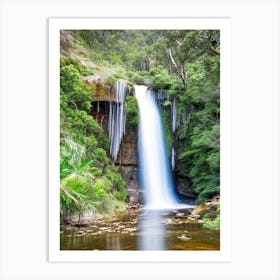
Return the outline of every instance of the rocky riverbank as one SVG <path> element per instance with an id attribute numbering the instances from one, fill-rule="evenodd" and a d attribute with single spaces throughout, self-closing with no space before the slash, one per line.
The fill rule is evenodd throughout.
<path id="1" fill-rule="evenodd" d="M 196 214 L 199 208 L 192 209 L 166 210 L 149 210 L 141 208 L 139 204 L 135 206 L 130 206 L 123 212 L 118 214 L 114 217 L 110 218 L 98 217 L 93 221 L 86 223 L 62 225 L 60 234 L 61 236 L 61 250 L 139 250 L 139 240 L 151 235 L 151 238 L 156 235 L 163 240 L 165 248 L 169 250 L 196 250 L 200 249 L 207 250 L 219 250 L 219 232 L 202 228 L 203 221 L 200 214 Z M 149 220 L 156 213 L 159 220 Z M 214 208 L 213 202 L 206 207 Z M 152 231 L 145 231 L 152 226 Z M 155 223 L 159 224 L 155 227 Z"/>

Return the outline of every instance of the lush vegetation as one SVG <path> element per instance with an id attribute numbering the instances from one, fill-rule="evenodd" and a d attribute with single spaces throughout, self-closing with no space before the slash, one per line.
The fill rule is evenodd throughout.
<path id="1" fill-rule="evenodd" d="M 81 76 L 106 73 L 109 85 L 118 79 L 126 79 L 129 84 L 143 84 L 158 90 L 167 91 L 171 99 L 175 98 L 177 102 L 177 112 L 178 125 L 176 131 L 173 135 L 170 128 L 170 111 L 171 103 L 167 100 L 162 107 L 162 114 L 165 121 L 165 128 L 166 140 L 169 150 L 173 144 L 176 150 L 176 166 L 175 173 L 185 174 L 186 186 L 191 187 L 198 194 L 198 202 L 201 203 L 219 193 L 220 177 L 220 55 L 220 46 L 219 31 L 213 30 L 78 30 L 72 32 L 77 43 L 83 45 L 89 52 L 89 59 L 96 65 L 95 69 L 84 67 L 76 60 L 69 58 L 64 58 L 61 62 L 61 210 L 63 215 L 70 212 L 81 213 L 90 210 L 98 212 L 112 212 L 121 207 L 126 195 L 124 183 L 117 169 L 113 167 L 108 155 L 109 145 L 108 140 L 103 131 L 89 113 L 90 107 L 90 94 L 88 89 L 81 81 Z M 136 127 L 138 123 L 137 101 L 133 96 L 128 96 L 125 103 L 127 114 L 127 125 Z"/>
<path id="2" fill-rule="evenodd" d="M 69 214 L 76 214 L 80 215 L 86 212 L 90 212 L 108 214 L 112 214 L 119 209 L 123 209 L 126 196 L 125 183 L 115 167 L 111 166 L 111 162 L 107 154 L 109 145 L 108 140 L 104 133 L 100 127 L 89 113 L 91 105 L 91 93 L 82 82 L 80 78 L 85 69 L 71 59 L 68 58 L 61 60 L 60 76 L 60 156 L 60 210 L 63 217 Z"/>
<path id="3" fill-rule="evenodd" d="M 137 101 L 135 97 L 133 96 L 127 96 L 125 101 L 125 105 L 127 116 L 127 124 L 131 126 L 137 126 L 138 122 L 138 112 Z"/>
<path id="4" fill-rule="evenodd" d="M 220 157 L 220 125 L 219 121 L 220 117 L 219 94 L 219 56 L 216 55 L 212 56 L 205 54 L 187 67 L 188 73 L 188 88 L 184 95 L 179 96 L 179 109 L 182 113 L 186 107 L 188 117 L 186 127 L 182 126 L 178 132 L 178 137 L 186 142 L 186 148 L 179 156 L 179 160 L 186 164 L 189 171 L 188 174 L 192 181 L 194 190 L 199 194 L 198 201 L 202 202 L 214 195 L 219 193 Z"/>
<path id="5" fill-rule="evenodd" d="M 219 204 L 215 212 L 215 214 L 213 218 L 210 218 L 208 214 L 206 214 L 203 216 L 203 220 L 206 221 L 203 223 L 203 227 L 212 230 L 220 230 L 220 204 Z"/>

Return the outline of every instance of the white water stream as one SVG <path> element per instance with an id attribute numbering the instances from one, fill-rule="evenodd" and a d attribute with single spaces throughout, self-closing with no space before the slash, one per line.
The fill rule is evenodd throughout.
<path id="1" fill-rule="evenodd" d="M 155 100 L 151 90 L 144 86 L 135 86 L 135 93 L 138 103 L 140 119 L 138 127 L 138 150 L 140 174 L 140 181 L 144 189 L 144 198 L 145 208 L 152 209 L 171 209 L 184 207 L 177 202 L 175 195 L 170 164 L 165 147 L 165 141 L 162 121 L 158 105 Z"/>
<path id="2" fill-rule="evenodd" d="M 116 160 L 120 147 L 122 138 L 125 133 L 126 119 L 126 112 L 124 103 L 126 95 L 127 87 L 125 80 L 118 80 L 115 85 L 116 99 L 114 102 L 110 100 L 109 107 L 109 118 L 108 127 L 110 143 L 110 153 L 115 161 Z"/>

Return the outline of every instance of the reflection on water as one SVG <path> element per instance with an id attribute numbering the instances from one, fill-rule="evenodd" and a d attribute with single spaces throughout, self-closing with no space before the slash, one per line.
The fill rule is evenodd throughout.
<path id="1" fill-rule="evenodd" d="M 120 237 L 119 235 L 115 235 L 109 236 L 111 235 L 106 235 L 106 249 L 109 250 L 121 250 L 120 241 Z"/>
<path id="2" fill-rule="evenodd" d="M 162 219 L 160 211 L 156 210 L 147 210 L 144 214 L 140 219 L 139 229 L 141 233 L 139 237 L 139 249 L 142 250 L 163 250 L 165 249 L 164 240 L 164 227 L 162 223 Z"/>
<path id="3" fill-rule="evenodd" d="M 203 228 L 201 224 L 189 218 L 190 211 L 185 209 L 173 210 L 165 210 L 161 211 L 157 210 L 151 210 L 133 209 L 121 214 L 117 217 L 110 219 L 99 219 L 88 225 L 83 227 L 69 226 L 71 225 L 61 226 L 60 241 L 60 249 L 63 250 L 220 250 L 220 238 L 219 231 L 213 231 Z"/>

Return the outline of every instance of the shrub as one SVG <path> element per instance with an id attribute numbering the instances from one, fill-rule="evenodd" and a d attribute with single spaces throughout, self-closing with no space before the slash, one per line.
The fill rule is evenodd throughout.
<path id="1" fill-rule="evenodd" d="M 131 126 L 137 126 L 138 124 L 139 118 L 138 114 L 138 110 L 137 99 L 133 96 L 127 96 L 125 102 L 125 106 L 127 114 L 127 124 Z"/>
<path id="2" fill-rule="evenodd" d="M 203 216 L 203 220 L 205 220 L 204 225 L 203 223 L 203 227 L 211 230 L 220 230 L 220 204 L 219 204 L 216 210 L 216 217 L 212 220 L 210 220 L 208 215 L 207 214 Z"/>

